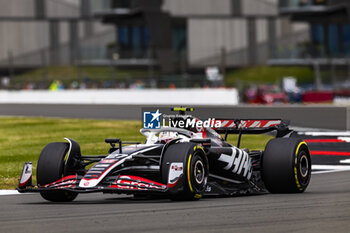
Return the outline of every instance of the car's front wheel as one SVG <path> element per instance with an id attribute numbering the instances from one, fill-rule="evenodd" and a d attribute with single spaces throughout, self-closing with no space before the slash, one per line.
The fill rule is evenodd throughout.
<path id="1" fill-rule="evenodd" d="M 63 178 L 65 165 L 69 148 L 69 144 L 61 142 L 54 142 L 56 143 L 51 143 L 45 146 L 40 155 L 37 166 L 37 182 L 39 186 L 49 184 Z M 58 202 L 67 202 L 72 201 L 76 198 L 78 194 L 76 193 L 63 190 L 56 190 L 54 191 L 46 191 L 40 192 L 41 196 L 45 199 L 49 201 Z"/>
<path id="2" fill-rule="evenodd" d="M 176 182 L 173 187 L 170 187 L 169 192 L 170 199 L 177 201 L 190 200 L 199 200 L 206 189 L 209 172 L 208 164 L 205 153 L 203 149 L 200 145 L 193 143 L 176 143 L 178 144 L 173 144 L 168 147 L 165 152 L 162 159 L 162 171 L 163 183 L 170 184 L 167 182 L 171 182 L 171 176 L 169 180 L 169 176 L 173 173 L 181 172 L 181 174 Z"/>

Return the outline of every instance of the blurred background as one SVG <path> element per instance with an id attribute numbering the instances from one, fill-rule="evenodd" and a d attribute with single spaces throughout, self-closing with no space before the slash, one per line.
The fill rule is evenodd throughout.
<path id="1" fill-rule="evenodd" d="M 89 0 L 0 0 L 0 88 L 6 90 L 28 90 L 107 89 L 133 89 L 232 88 L 237 89 L 240 103 L 261 104 L 290 103 L 329 103 L 350 104 L 350 1 L 345 0 Z"/>

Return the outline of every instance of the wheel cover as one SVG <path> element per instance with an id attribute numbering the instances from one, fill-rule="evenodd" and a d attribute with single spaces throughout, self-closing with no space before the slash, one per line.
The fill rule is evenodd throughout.
<path id="1" fill-rule="evenodd" d="M 202 184 L 204 181 L 205 177 L 206 173 L 205 175 L 205 170 L 203 162 L 201 160 L 197 160 L 195 163 L 194 168 L 194 176 L 195 180 L 198 184 Z"/>
<path id="2" fill-rule="evenodd" d="M 309 170 L 309 164 L 308 159 L 306 155 L 307 154 L 303 154 L 300 159 L 299 167 L 300 173 L 303 178 L 306 178 L 308 176 Z"/>

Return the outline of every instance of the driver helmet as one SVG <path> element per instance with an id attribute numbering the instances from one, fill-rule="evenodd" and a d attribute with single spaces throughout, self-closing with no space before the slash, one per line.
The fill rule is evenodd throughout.
<path id="1" fill-rule="evenodd" d="M 172 132 L 166 131 L 168 132 L 160 132 L 159 135 L 158 140 L 163 143 L 167 143 L 172 140 L 178 138 L 178 133 L 176 132 Z"/>

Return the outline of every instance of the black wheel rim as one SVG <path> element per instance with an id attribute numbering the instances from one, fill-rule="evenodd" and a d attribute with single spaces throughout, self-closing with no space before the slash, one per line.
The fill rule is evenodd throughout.
<path id="1" fill-rule="evenodd" d="M 197 184 L 202 184 L 204 182 L 205 176 L 206 175 L 205 172 L 204 165 L 202 161 L 201 160 L 197 160 L 195 163 L 194 168 L 194 177 Z"/>
<path id="2" fill-rule="evenodd" d="M 309 170 L 309 164 L 308 159 L 306 155 L 307 154 L 302 154 L 301 159 L 300 157 L 300 162 L 299 167 L 300 173 L 303 178 L 306 178 L 308 176 Z"/>
<path id="3" fill-rule="evenodd" d="M 302 187 L 306 187 L 308 185 L 311 175 L 311 161 L 309 156 L 307 152 L 303 150 L 298 154 L 298 163 L 297 167 L 298 173 L 298 179 Z"/>

